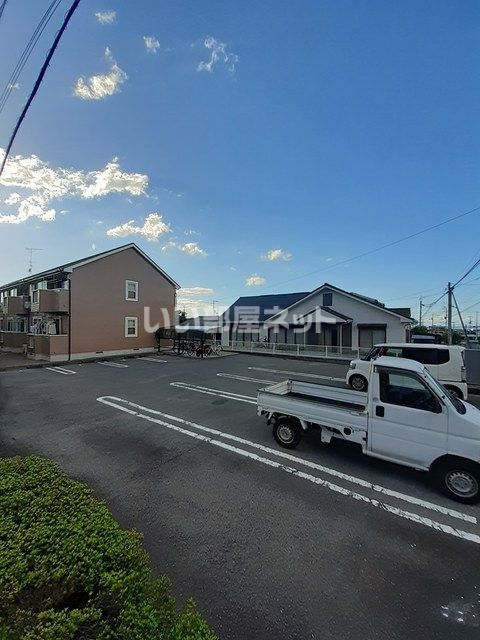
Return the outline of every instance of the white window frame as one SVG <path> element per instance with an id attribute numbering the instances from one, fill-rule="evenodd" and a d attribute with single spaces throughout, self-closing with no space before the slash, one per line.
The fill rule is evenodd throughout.
<path id="1" fill-rule="evenodd" d="M 138 301 L 139 295 L 139 285 L 138 281 L 129 280 L 125 280 L 125 299 L 128 301 Z M 129 285 L 133 285 L 131 284 L 135 285 L 135 298 L 132 298 L 128 296 L 129 290 Z"/>
<path id="2" fill-rule="evenodd" d="M 128 338 L 134 338 L 138 337 L 138 317 L 134 317 L 128 316 L 126 317 L 125 318 L 125 326 L 124 324 L 125 332 L 125 337 Z M 135 323 L 135 333 L 133 334 L 129 333 L 128 330 L 128 324 L 132 319 Z"/>

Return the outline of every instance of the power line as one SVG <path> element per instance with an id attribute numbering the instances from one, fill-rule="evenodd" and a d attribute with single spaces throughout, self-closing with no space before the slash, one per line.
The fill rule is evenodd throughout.
<path id="1" fill-rule="evenodd" d="M 478 259 L 467 271 L 453 286 L 454 287 L 455 287 L 461 282 L 474 270 L 475 270 L 478 265 L 480 265 L 480 259 Z"/>
<path id="2" fill-rule="evenodd" d="M 7 0 L 3 0 L 2 4 L 0 6 L 0 20 L 2 16 L 7 3 Z"/>
<path id="3" fill-rule="evenodd" d="M 32 91 L 22 112 L 18 120 L 8 144 L 5 153 L 0 169 L 0 177 L 1 177 L 10 151 L 19 129 L 38 90 L 41 84 L 51 60 L 62 36 L 69 22 L 80 2 L 80 0 L 74 0 L 64 19 L 63 23 L 56 36 L 38 76 Z"/>
<path id="4" fill-rule="evenodd" d="M 8 99 L 10 96 L 29 58 L 39 39 L 62 0 L 53 0 L 43 15 L 40 21 L 29 40 L 23 51 L 0 96 L 0 113 L 2 112 Z"/>
<path id="5" fill-rule="evenodd" d="M 373 254 L 382 250 L 399 244 L 408 240 L 419 236 L 423 234 L 476 212 L 480 211 L 480 205 L 470 210 L 454 216 L 434 225 L 432 225 L 421 230 L 385 244 L 347 259 L 342 260 L 326 267 L 309 272 L 272 285 L 274 287 L 315 274 L 324 271 L 349 263 L 353 261 Z"/>

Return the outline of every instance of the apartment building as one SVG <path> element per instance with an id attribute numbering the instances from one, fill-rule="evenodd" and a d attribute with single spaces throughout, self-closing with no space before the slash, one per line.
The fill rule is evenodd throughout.
<path id="1" fill-rule="evenodd" d="M 0 287 L 0 350 L 24 353 L 30 358 L 50 361 L 75 360 L 86 358 L 150 352 L 155 349 L 154 330 L 159 327 L 164 328 L 173 325 L 176 294 L 179 285 L 136 245 L 131 243 L 126 245 L 72 262 L 23 278 Z"/>

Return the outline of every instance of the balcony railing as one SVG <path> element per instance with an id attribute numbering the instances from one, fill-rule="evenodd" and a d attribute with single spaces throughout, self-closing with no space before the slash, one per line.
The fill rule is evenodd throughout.
<path id="1" fill-rule="evenodd" d="M 59 289 L 45 289 L 43 290 L 38 290 L 33 293 L 31 305 L 31 313 L 37 313 L 41 312 L 50 313 L 69 313 L 69 294 L 67 290 Z"/>
<path id="2" fill-rule="evenodd" d="M 10 296 L 5 298 L 4 299 L 2 304 L 0 307 L 0 313 L 7 315 L 18 315 L 27 314 L 30 306 L 27 296 Z"/>

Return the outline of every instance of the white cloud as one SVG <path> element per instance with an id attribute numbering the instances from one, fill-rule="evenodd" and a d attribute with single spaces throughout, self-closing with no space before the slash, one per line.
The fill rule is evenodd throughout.
<path id="1" fill-rule="evenodd" d="M 120 91 L 120 85 L 124 83 L 128 78 L 127 74 L 119 67 L 113 57 L 108 46 L 105 50 L 105 58 L 111 64 L 110 71 L 105 74 L 94 75 L 88 78 L 81 76 L 76 82 L 73 93 L 77 97 L 84 100 L 99 100 L 112 95 Z"/>
<path id="2" fill-rule="evenodd" d="M 95 16 L 96 18 L 99 23 L 104 25 L 107 24 L 111 24 L 115 22 L 116 18 L 116 11 L 110 10 L 108 11 L 95 12 Z"/>
<path id="3" fill-rule="evenodd" d="M 185 253 L 192 256 L 208 256 L 207 252 L 202 248 L 195 242 L 189 242 L 184 244 L 180 244 L 172 240 L 166 243 L 162 248 L 163 251 L 167 250 L 171 248 L 176 249 Z"/>
<path id="4" fill-rule="evenodd" d="M 20 224 L 33 216 L 47 222 L 55 220 L 56 210 L 50 206 L 53 201 L 69 197 L 78 197 L 82 199 L 90 199 L 105 196 L 114 193 L 127 193 L 133 196 L 144 195 L 148 184 L 148 176 L 141 174 L 124 172 L 115 158 L 102 169 L 95 171 L 88 171 L 51 167 L 36 155 L 24 156 L 19 155 L 9 157 L 0 180 L 0 185 L 22 189 L 27 193 L 21 195 L 15 191 L 7 196 L 5 203 L 9 205 L 18 205 L 17 213 L 0 215 L 0 223 Z M 0 159 L 4 154 L 4 150 L 0 148 Z"/>
<path id="5" fill-rule="evenodd" d="M 233 266 L 231 266 L 229 267 L 231 271 L 237 271 L 237 268 Z"/>
<path id="6" fill-rule="evenodd" d="M 151 242 L 158 241 L 160 235 L 171 232 L 170 225 L 164 221 L 162 215 L 154 212 L 149 214 L 146 218 L 142 226 L 135 225 L 133 220 L 131 220 L 111 229 L 107 230 L 107 235 L 113 237 L 126 237 L 132 235 L 142 235 L 147 241 Z"/>
<path id="7" fill-rule="evenodd" d="M 275 261 L 288 261 L 292 259 L 292 254 L 282 249 L 271 249 L 261 256 L 262 260 L 274 262 Z"/>
<path id="8" fill-rule="evenodd" d="M 8 195 L 6 199 L 4 201 L 5 204 L 9 205 L 13 205 L 18 203 L 21 199 L 21 197 L 19 193 L 13 192 L 12 193 Z"/>
<path id="9" fill-rule="evenodd" d="M 215 65 L 220 62 L 226 66 L 229 72 L 233 74 L 235 71 L 235 66 L 239 59 L 238 55 L 227 51 L 227 45 L 224 43 L 217 40 L 211 36 L 207 36 L 202 44 L 210 51 L 210 56 L 209 60 L 200 62 L 197 67 L 197 71 L 206 71 L 210 73 L 212 72 Z"/>
<path id="10" fill-rule="evenodd" d="M 208 295 L 213 295 L 213 289 L 211 288 L 196 286 L 192 287 L 183 287 L 178 290 L 178 296 L 181 297 L 189 296 Z"/>
<path id="11" fill-rule="evenodd" d="M 143 36 L 144 43 L 148 53 L 156 53 L 160 46 L 158 39 L 152 36 Z"/>
<path id="12" fill-rule="evenodd" d="M 199 232 L 192 229 L 188 229 L 184 231 L 184 234 L 188 236 L 197 236 L 201 235 Z"/>
<path id="13" fill-rule="evenodd" d="M 93 244 L 92 242 L 91 249 L 95 251 L 96 250 L 96 246 L 94 242 Z"/>
<path id="14" fill-rule="evenodd" d="M 329 262 L 332 261 L 332 257 L 327 257 L 326 259 L 325 257 L 325 262 Z"/>
<path id="15" fill-rule="evenodd" d="M 266 279 L 262 276 L 260 276 L 256 274 L 253 274 L 247 278 L 245 282 L 245 286 L 260 286 L 266 284 Z"/>
<path id="16" fill-rule="evenodd" d="M 21 85 L 17 82 L 15 83 L 9 83 L 8 85 L 8 89 L 13 90 L 19 90 Z"/>

